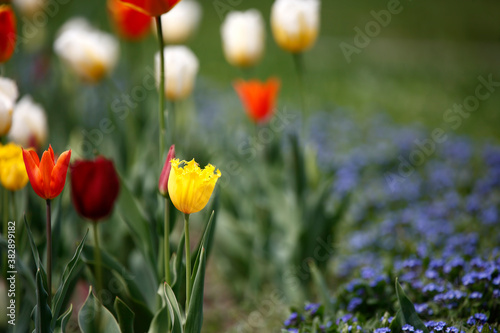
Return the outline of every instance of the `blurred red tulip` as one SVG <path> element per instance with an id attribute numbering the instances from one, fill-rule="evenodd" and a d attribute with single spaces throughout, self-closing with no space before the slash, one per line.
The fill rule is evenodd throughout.
<path id="1" fill-rule="evenodd" d="M 67 172 L 71 155 L 71 150 L 63 152 L 55 162 L 53 149 L 49 145 L 49 149 L 44 152 L 41 161 L 35 151 L 31 150 L 23 150 L 23 157 L 29 180 L 36 194 L 44 199 L 52 199 L 58 196 L 62 191 L 65 185 Z"/>
<path id="2" fill-rule="evenodd" d="M 15 15 L 12 9 L 9 5 L 0 5 L 0 63 L 5 62 L 10 59 L 15 49 L 16 43 L 16 20 Z"/>
<path id="3" fill-rule="evenodd" d="M 159 16 L 170 11 L 180 0 L 121 0 L 121 1 L 138 10 L 142 12 L 151 16 Z"/>
<path id="4" fill-rule="evenodd" d="M 106 217 L 111 213 L 114 203 L 118 196 L 120 184 L 113 162 L 99 155 L 94 161 L 82 160 L 75 161 L 71 166 L 71 172 L 70 176 L 71 180 L 72 196 L 73 203 L 77 212 L 84 217 L 93 221 L 97 221 Z"/>
<path id="5" fill-rule="evenodd" d="M 171 168 L 171 164 L 170 161 L 175 158 L 175 145 L 172 145 L 169 150 L 167 157 L 160 176 L 159 183 L 159 191 L 162 196 L 166 197 L 168 194 L 168 181 L 170 173 Z"/>
<path id="6" fill-rule="evenodd" d="M 270 78 L 264 83 L 257 80 L 253 80 L 247 81 L 239 80 L 234 83 L 234 87 L 241 100 L 243 105 L 249 116 L 255 123 L 262 123 L 267 121 L 271 118 L 275 104 L 277 94 L 280 88 L 280 81 L 275 78 Z"/>
<path id="7" fill-rule="evenodd" d="M 131 7 L 119 0 L 108 0 L 108 9 L 112 23 L 119 34 L 121 36 L 126 39 L 133 40 L 137 40 L 146 36 L 150 32 L 152 17 Z"/>

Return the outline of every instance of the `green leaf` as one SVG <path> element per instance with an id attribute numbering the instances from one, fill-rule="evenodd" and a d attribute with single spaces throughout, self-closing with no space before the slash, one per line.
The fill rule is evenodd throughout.
<path id="1" fill-rule="evenodd" d="M 42 270 L 38 269 L 36 275 L 36 283 L 37 287 L 36 290 L 37 300 L 37 304 L 34 309 L 35 321 L 35 333 L 47 333 L 52 332 L 51 326 L 52 314 L 49 306 L 48 305 L 48 294 L 45 289 L 41 271 Z"/>
<path id="2" fill-rule="evenodd" d="M 73 257 L 66 266 L 62 276 L 60 285 L 54 297 L 52 306 L 53 318 L 51 325 L 52 329 L 54 329 L 56 325 L 57 319 L 60 315 L 66 296 L 69 287 L 73 281 L 77 276 L 79 272 L 80 260 L 80 256 L 85 242 L 88 234 L 88 229 L 81 242 L 77 248 Z"/>
<path id="3" fill-rule="evenodd" d="M 165 283 L 164 286 L 164 291 L 166 296 L 168 309 L 169 309 L 170 317 L 172 321 L 172 333 L 184 333 L 183 324 L 183 319 L 178 302 L 172 289 L 169 285 Z"/>
<path id="4" fill-rule="evenodd" d="M 180 286 L 185 279 L 185 266 L 182 259 L 183 257 L 185 241 L 185 236 L 183 232 L 177 248 L 177 252 L 173 255 L 174 259 L 174 263 L 173 278 L 172 287 L 176 290 L 180 290 Z"/>
<path id="5" fill-rule="evenodd" d="M 200 263 L 197 270 L 196 277 L 194 281 L 192 293 L 186 318 L 186 324 L 185 331 L 191 333 L 200 333 L 202 328 L 203 320 L 203 304 L 204 284 L 205 272 L 206 260 L 206 256 L 205 249 L 202 247 Z"/>
<path id="6" fill-rule="evenodd" d="M 57 320 L 56 327 L 55 331 L 59 333 L 60 332 L 61 333 L 66 332 L 66 327 L 68 323 L 71 318 L 73 308 L 71 303 L 69 307 Z"/>
<path id="7" fill-rule="evenodd" d="M 148 219 L 146 214 L 135 198 L 133 196 L 126 183 L 120 175 L 121 185 L 119 199 L 117 203 L 119 215 L 128 227 L 136 245 L 141 251 L 157 277 L 156 254 L 153 249 L 152 230 L 152 224 Z M 156 286 L 158 281 L 154 282 Z"/>
<path id="8" fill-rule="evenodd" d="M 27 232 L 30 244 L 35 262 L 37 269 L 41 271 L 42 276 L 44 284 L 47 285 L 47 282 L 46 273 L 44 269 L 43 265 L 40 259 L 39 253 L 33 238 L 33 236 L 25 215 L 24 214 L 24 219 Z"/>
<path id="9" fill-rule="evenodd" d="M 289 138 L 291 143 L 292 151 L 292 158 L 293 168 L 295 179 L 295 187 L 297 199 L 300 202 L 302 202 L 304 192 L 307 184 L 305 170 L 305 165 L 303 156 L 299 141 L 298 134 L 292 133 Z"/>
<path id="10" fill-rule="evenodd" d="M 121 329 L 122 333 L 134 333 L 134 328 L 133 330 L 134 324 L 135 314 L 120 298 L 116 297 L 114 304 L 114 308 L 117 314 L 118 318 L 118 322 Z"/>
<path id="11" fill-rule="evenodd" d="M 429 333 L 427 328 L 418 316 L 418 315 L 412 302 L 408 298 L 404 292 L 397 278 L 396 279 L 395 285 L 397 297 L 400 305 L 400 308 L 390 326 L 390 328 L 393 333 L 397 333 L 402 331 L 402 327 L 406 324 L 412 325 L 416 329 L 421 330 L 425 333 Z"/>
<path id="12" fill-rule="evenodd" d="M 82 332 L 83 333 L 100 333 L 104 332 L 109 333 L 121 333 L 119 325 L 114 317 L 100 302 L 94 295 L 92 291 L 92 286 L 89 289 L 89 294 L 84 304 L 80 310 L 78 317 L 79 326 Z"/>
<path id="13" fill-rule="evenodd" d="M 200 255 L 202 251 L 200 250 L 205 249 L 206 249 L 206 246 L 210 244 L 214 235 L 214 232 L 212 232 L 212 222 L 214 218 L 214 211 L 212 211 L 208 222 L 206 226 L 198 247 L 199 249 L 196 256 L 195 262 L 193 266 L 193 272 L 197 272 L 200 260 Z M 194 273 L 191 277 L 191 286 L 193 286 L 196 275 Z"/>
<path id="14" fill-rule="evenodd" d="M 330 298 L 329 297 L 330 293 L 327 286 L 322 274 L 316 265 L 314 261 L 309 261 L 309 265 L 314 282 L 316 287 L 317 293 L 322 298 L 322 302 L 324 306 L 327 313 L 332 313 Z"/>
<path id="15" fill-rule="evenodd" d="M 148 333 L 163 333 L 168 332 L 169 327 L 170 317 L 169 309 L 167 304 L 164 304 L 166 305 L 159 310 L 158 310 L 154 317 L 150 327 Z"/>

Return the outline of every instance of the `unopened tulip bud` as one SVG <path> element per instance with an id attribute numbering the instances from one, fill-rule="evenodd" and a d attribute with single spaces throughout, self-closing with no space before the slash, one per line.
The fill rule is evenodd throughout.
<path id="1" fill-rule="evenodd" d="M 16 43 L 16 20 L 15 15 L 10 5 L 1 4 L 0 7 L 0 63 L 5 62 L 10 59 L 15 49 Z"/>
<path id="2" fill-rule="evenodd" d="M 183 0 L 176 5 L 171 11 L 161 16 L 163 38 L 166 43 L 171 44 L 181 44 L 186 42 L 195 32 L 200 22 L 202 10 L 200 5 L 198 2 L 191 0 Z"/>
<path id="3" fill-rule="evenodd" d="M 38 148 L 44 145 L 47 139 L 47 131 L 48 133 L 46 114 L 41 106 L 33 102 L 30 96 L 24 96 L 17 104 L 15 107 L 12 120 L 12 126 L 8 134 L 9 139 L 25 148 L 33 147 Z"/>
<path id="4" fill-rule="evenodd" d="M 11 127 L 12 122 L 12 118 L 14 107 L 15 102 L 18 96 L 18 90 L 15 82 L 7 78 L 0 78 L 0 137 L 6 135 L 9 131 Z"/>
<path id="5" fill-rule="evenodd" d="M 170 161 L 175 158 L 175 145 L 172 145 L 169 150 L 167 157 L 160 176 L 159 183 L 158 188 L 159 186 L 159 191 L 162 196 L 167 197 L 168 193 L 168 183 L 171 167 L 171 163 Z"/>

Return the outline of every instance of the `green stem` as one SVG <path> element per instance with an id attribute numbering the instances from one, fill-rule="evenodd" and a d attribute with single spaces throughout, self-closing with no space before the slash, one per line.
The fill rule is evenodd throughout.
<path id="1" fill-rule="evenodd" d="M 164 204 L 165 202 L 164 224 L 164 249 L 165 275 L 165 279 L 166 283 L 170 285 L 170 268 L 169 264 L 170 260 L 170 242 L 169 240 L 170 236 L 169 209 L 169 199 L 165 197 Z"/>
<path id="2" fill-rule="evenodd" d="M 304 64 L 303 57 L 302 53 L 294 53 L 293 56 L 295 67 L 297 74 L 300 93 L 300 100 L 302 112 L 302 128 L 301 128 L 303 139 L 305 139 L 305 120 L 307 112 L 306 100 L 305 93 L 304 72 L 305 72 L 304 68 Z"/>
<path id="3" fill-rule="evenodd" d="M 12 216 L 15 221 L 16 219 L 17 207 L 16 203 L 15 192 L 13 191 L 11 191 L 11 198 Z"/>
<path id="4" fill-rule="evenodd" d="M 98 228 L 98 224 L 95 220 L 93 223 L 94 246 L 95 271 L 96 277 L 96 295 L 98 295 L 98 297 L 102 289 L 102 273 L 101 256 L 99 243 Z"/>
<path id="5" fill-rule="evenodd" d="M 46 203 L 46 223 L 47 245 L 47 268 L 48 290 L 47 289 L 48 296 L 48 301 L 49 307 L 51 303 L 52 285 L 52 243 L 51 220 L 51 200 L 47 198 Z"/>
<path id="6" fill-rule="evenodd" d="M 160 74 L 159 97 L 159 120 L 160 124 L 159 143 L 159 156 L 161 162 L 164 150 L 164 139 L 166 131 L 165 128 L 165 114 L 164 116 L 165 108 L 165 68 L 164 49 L 164 45 L 163 34 L 162 29 L 161 16 L 157 16 L 156 19 L 157 34 L 160 51 Z"/>
<path id="7" fill-rule="evenodd" d="M 185 241 L 186 263 L 186 304 L 185 311 L 187 314 L 189 307 L 189 302 L 191 294 L 191 261 L 190 248 L 189 225 L 189 219 L 190 215 L 188 214 L 184 214 L 185 220 Z"/>

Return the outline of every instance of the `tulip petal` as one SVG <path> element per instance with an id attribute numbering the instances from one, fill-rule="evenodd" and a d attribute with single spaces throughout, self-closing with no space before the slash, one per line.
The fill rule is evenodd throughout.
<path id="1" fill-rule="evenodd" d="M 39 168 L 42 180 L 42 184 L 43 192 L 44 193 L 43 198 L 48 199 L 52 199 L 50 190 L 51 178 L 51 174 L 53 170 L 54 166 L 53 153 L 51 155 L 50 150 L 44 152 L 40 163 Z"/>
<path id="2" fill-rule="evenodd" d="M 50 178 L 50 199 L 57 197 L 62 191 L 64 187 L 66 181 L 66 177 L 71 155 L 71 150 L 62 153 L 59 157 L 55 165 L 51 171 Z M 42 161 L 43 163 L 43 156 Z"/>
<path id="3" fill-rule="evenodd" d="M 43 180 L 38 165 L 40 164 L 39 159 L 37 155 L 34 151 L 30 150 L 23 150 L 23 158 L 27 174 L 32 187 L 36 194 L 44 199 L 45 195 L 43 189 Z"/>

